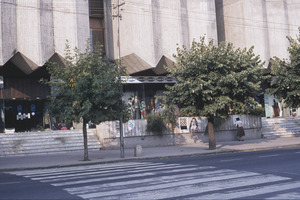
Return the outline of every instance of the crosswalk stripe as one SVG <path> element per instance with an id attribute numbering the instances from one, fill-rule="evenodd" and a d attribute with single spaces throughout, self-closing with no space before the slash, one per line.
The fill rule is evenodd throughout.
<path id="1" fill-rule="evenodd" d="M 264 176 L 259 175 L 255 176 L 243 177 L 238 177 L 230 179 L 230 177 L 226 178 L 226 175 L 220 180 L 224 181 L 216 180 L 210 183 L 209 181 L 213 179 L 205 180 L 201 179 L 199 180 L 197 179 L 193 181 L 176 185 L 169 184 L 164 187 L 157 187 L 155 194 L 152 193 L 155 188 L 151 187 L 151 188 L 148 187 L 140 188 L 140 190 L 133 189 L 129 189 L 126 191 L 113 191 L 110 193 L 106 193 L 106 194 L 102 192 L 98 193 L 94 193 L 82 195 L 77 195 L 83 198 L 87 198 L 91 199 L 104 197 L 103 198 L 116 196 L 116 194 L 122 195 L 122 198 L 127 199 L 149 199 L 150 196 L 152 200 L 153 199 L 178 198 L 184 196 L 197 195 L 196 199 L 206 199 L 205 196 L 198 196 L 202 193 L 209 192 L 215 192 L 220 190 L 229 189 L 246 186 L 250 186 L 280 181 L 287 180 L 288 178 L 274 176 Z M 213 198 L 217 199 L 223 199 L 220 195 Z M 201 185 L 194 185 L 199 184 Z"/>
<path id="2" fill-rule="evenodd" d="M 186 193 L 186 189 L 188 185 L 197 191 L 198 191 L 197 187 L 193 186 L 193 185 L 207 182 L 214 181 L 226 180 L 229 182 L 231 182 L 227 180 L 237 179 L 235 178 L 240 178 L 239 180 L 245 179 L 244 183 L 250 179 L 251 180 L 256 180 L 251 183 L 255 182 L 256 184 L 258 180 L 264 181 L 270 181 L 275 179 L 278 180 L 283 180 L 283 178 L 277 177 L 268 177 L 266 176 L 262 178 L 257 173 L 247 172 L 240 173 L 242 172 L 235 174 L 224 175 L 218 176 L 214 176 L 203 178 L 197 178 L 185 181 L 173 182 L 172 182 L 165 184 L 159 184 L 159 183 L 155 185 L 144 187 L 129 188 L 123 190 L 103 192 L 103 191 L 99 192 L 80 195 L 77 195 L 83 198 L 96 198 L 110 196 L 114 196 L 117 194 L 131 194 L 135 193 L 137 196 L 133 197 L 136 199 L 142 199 L 146 198 L 150 193 L 151 195 L 153 190 L 157 190 L 161 191 L 163 189 L 168 189 L 176 187 L 185 186 L 184 189 L 177 188 L 180 190 L 179 194 L 177 190 L 171 192 L 159 192 L 158 191 L 159 195 L 165 195 L 162 193 L 168 193 L 167 196 L 162 196 L 164 197 L 159 196 L 159 198 L 163 198 L 172 197 L 175 193 L 181 195 Z M 222 187 L 226 187 L 227 183 L 227 181 L 225 186 L 223 182 L 220 186 Z M 244 178 L 246 177 L 251 177 L 249 178 Z M 232 185 L 236 186 L 234 183 Z"/>
<path id="3" fill-rule="evenodd" d="M 236 199 L 250 197 L 254 197 L 257 195 L 267 195 L 268 199 L 280 199 L 280 197 L 299 197 L 298 192 L 291 195 L 288 193 L 278 195 L 277 192 L 300 188 L 300 181 L 294 181 L 290 178 L 270 174 L 264 175 L 260 173 L 227 169 L 219 169 L 213 166 L 206 166 L 174 164 L 143 162 L 130 162 L 126 163 L 119 163 L 104 165 L 81 166 L 66 168 L 35 170 L 16 172 L 9 172 L 7 173 L 26 177 L 33 180 L 51 184 L 52 186 L 59 187 L 71 194 L 86 199 L 153 199 L 176 198 L 201 199 Z M 278 196 L 272 196 L 275 191 Z M 225 163 L 229 160 L 223 160 Z"/>
<path id="4" fill-rule="evenodd" d="M 192 179 L 199 176 L 206 177 L 211 176 L 230 175 L 228 174 L 239 173 L 234 170 L 216 170 L 214 171 L 210 171 L 198 172 L 186 174 L 186 173 L 182 174 L 172 175 L 173 176 L 168 175 L 155 177 L 147 178 L 145 178 L 141 180 L 129 180 L 121 181 L 110 183 L 102 184 L 98 184 L 86 186 L 75 187 L 69 188 L 65 188 L 65 190 L 72 194 L 77 194 L 88 193 L 98 191 L 117 190 L 131 186 L 136 187 L 133 185 L 137 184 L 140 186 L 144 184 L 148 184 L 166 183 L 178 181 L 178 179 L 181 181 Z"/>
<path id="5" fill-rule="evenodd" d="M 273 185 L 264 186 L 246 190 L 238 191 L 232 191 L 224 193 L 218 193 L 202 196 L 199 197 L 202 199 L 217 199 L 215 198 L 230 199 L 238 198 L 249 197 L 264 194 L 273 193 L 275 190 L 276 192 L 283 191 L 298 188 L 300 188 L 300 182 L 288 182 L 290 183 L 285 183 Z M 199 198 L 198 196 L 197 199 Z"/>
<path id="6" fill-rule="evenodd" d="M 175 169 L 162 172 L 149 172 L 134 174 L 129 174 L 112 177 L 107 177 L 93 178 L 75 181 L 66 182 L 56 183 L 52 183 L 52 185 L 57 186 L 62 186 L 79 184 L 83 184 L 95 182 L 105 181 L 112 180 L 116 180 L 124 178 L 135 178 L 148 176 L 152 176 L 160 174 L 167 174 L 181 172 L 193 171 L 197 170 L 201 170 L 204 168 L 199 167 L 195 167 L 193 168 Z M 64 179 L 59 179 L 59 181 L 64 181 Z M 44 181 L 47 182 L 52 182 L 50 181 Z"/>
<path id="7" fill-rule="evenodd" d="M 23 176 L 37 177 L 40 176 L 57 175 L 62 174 L 82 172 L 89 171 L 99 170 L 116 169 L 126 169 L 134 167 L 135 168 L 146 166 L 154 166 L 152 167 L 166 165 L 162 163 L 122 163 L 121 165 L 119 164 L 113 164 L 108 166 L 104 165 L 93 165 L 83 166 L 64 168 L 47 169 L 35 170 L 34 171 L 30 170 L 17 172 L 10 172 L 11 174 Z M 181 164 L 179 164 L 168 164 L 171 166 L 177 166 Z"/>
<path id="8" fill-rule="evenodd" d="M 132 172 L 136 173 L 138 172 L 151 171 L 155 169 L 156 170 L 164 170 L 180 168 L 189 167 L 194 167 L 194 165 L 181 166 L 179 165 L 177 166 L 158 166 L 155 168 L 152 167 L 154 166 L 141 167 L 137 167 L 126 169 L 119 169 L 103 170 L 88 172 L 75 173 L 71 174 L 56 175 L 44 177 L 39 177 L 37 178 L 29 176 L 32 180 L 44 180 L 51 179 L 48 181 L 62 180 L 59 178 L 64 178 L 64 180 L 71 180 L 75 178 L 79 178 L 83 176 L 84 178 L 88 178 L 90 174 L 93 177 L 103 174 L 104 175 L 110 175 L 110 174 L 115 176 L 116 175 Z M 70 177 L 69 179 L 66 177 Z"/>
<path id="9" fill-rule="evenodd" d="M 276 200 L 274 199 L 278 200 L 289 199 L 291 200 L 292 199 L 298 200 L 300 196 L 300 192 L 296 193 L 297 192 L 289 192 L 287 193 L 281 194 L 274 196 L 266 198 L 266 200 Z"/>

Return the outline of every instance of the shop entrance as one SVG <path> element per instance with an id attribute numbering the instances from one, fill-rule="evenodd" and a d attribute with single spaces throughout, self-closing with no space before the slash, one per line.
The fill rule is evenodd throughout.
<path id="1" fill-rule="evenodd" d="M 42 128 L 44 127 L 43 118 L 44 114 L 44 110 L 45 100 L 5 100 L 4 102 L 5 124 L 5 128 L 8 129 L 15 129 L 15 132 L 23 132 L 30 131 Z"/>

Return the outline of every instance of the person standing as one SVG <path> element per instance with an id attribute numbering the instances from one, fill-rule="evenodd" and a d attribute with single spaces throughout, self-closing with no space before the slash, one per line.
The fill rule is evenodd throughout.
<path id="1" fill-rule="evenodd" d="M 239 141 L 244 141 L 243 136 L 245 136 L 245 134 L 242 121 L 241 122 L 239 118 L 236 118 L 237 133 L 238 142 Z"/>

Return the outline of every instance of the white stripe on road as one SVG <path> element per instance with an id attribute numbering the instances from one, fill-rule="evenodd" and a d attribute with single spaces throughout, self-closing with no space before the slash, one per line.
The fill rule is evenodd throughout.
<path id="1" fill-rule="evenodd" d="M 220 162 L 230 162 L 234 161 L 243 160 L 240 158 L 238 159 L 230 159 L 224 160 L 220 160 Z"/>
<path id="2" fill-rule="evenodd" d="M 249 197 L 259 195 L 266 194 L 283 191 L 298 188 L 300 188 L 300 182 L 290 182 L 288 183 L 287 183 L 272 185 L 265 186 L 253 188 L 254 189 L 249 189 L 238 191 L 233 191 L 222 193 L 216 193 L 208 195 L 203 196 L 199 196 L 195 199 L 201 198 L 199 199 L 232 199 Z"/>
<path id="3" fill-rule="evenodd" d="M 135 178 L 139 177 L 152 176 L 157 175 L 174 173 L 191 171 L 200 170 L 206 169 L 208 167 L 195 167 L 193 168 L 181 169 L 167 170 L 169 171 L 159 172 L 161 171 L 155 172 L 149 172 L 136 174 L 132 174 L 112 177 L 108 177 L 92 178 L 84 180 L 74 181 L 58 183 L 51 184 L 54 186 L 62 186 L 78 184 L 82 184 L 96 182 L 100 182 L 111 180 L 116 180 L 124 178 Z M 60 181 L 64 181 L 64 179 L 57 179 Z M 47 181 L 44 182 L 51 182 L 51 180 Z"/>
<path id="4" fill-rule="evenodd" d="M 275 157 L 281 155 L 279 154 L 274 154 L 270 155 L 258 156 L 260 158 Z"/>
<path id="5" fill-rule="evenodd" d="M 148 185 L 144 187 L 147 187 L 151 184 L 165 183 L 182 181 L 186 180 L 195 179 L 195 177 L 200 178 L 206 178 L 210 176 L 222 176 L 231 174 L 236 174 L 240 172 L 238 172 L 234 170 L 217 170 L 213 171 L 208 171 L 192 173 L 186 174 L 187 173 L 182 174 L 178 174 L 170 176 L 171 175 L 162 176 L 147 178 L 136 180 L 128 180 L 130 181 L 125 180 L 121 180 L 117 182 L 111 183 L 98 184 L 86 186 L 82 186 L 63 189 L 65 190 L 72 194 L 78 195 L 79 194 L 97 192 L 95 191 L 100 191 L 119 190 L 124 188 L 129 187 L 132 185 L 132 187 L 136 187 L 137 186 L 133 184 L 138 184 L 139 187 L 143 186 L 143 184 L 147 184 Z"/>
<path id="6" fill-rule="evenodd" d="M 44 177 L 33 178 L 29 176 L 26 176 L 34 180 L 44 180 L 44 182 L 48 182 L 45 180 L 49 179 L 49 181 L 58 181 L 62 180 L 61 177 L 64 180 L 70 180 L 80 178 L 81 176 L 84 178 L 94 177 L 98 175 L 106 175 L 104 174 L 111 175 L 118 175 L 126 173 L 133 173 L 149 171 L 160 170 L 164 170 L 180 168 L 189 167 L 195 167 L 195 165 L 189 165 L 185 166 L 181 165 L 172 165 L 170 166 L 152 166 L 138 167 L 121 169 L 115 170 L 116 169 L 111 169 L 105 170 L 99 169 L 99 171 L 85 172 L 68 174 L 58 175 L 56 175 Z"/>
<path id="7" fill-rule="evenodd" d="M 7 182 L 5 183 L 0 183 L 0 185 L 4 185 L 17 184 L 22 183 L 20 182 Z"/>
<path id="8" fill-rule="evenodd" d="M 52 169 L 32 170 L 16 172 L 11 172 L 8 174 L 10 174 L 33 177 L 55 175 L 64 174 L 70 173 L 69 174 L 81 172 L 94 171 L 96 170 L 119 169 L 134 168 L 146 166 L 157 166 L 166 165 L 163 163 L 125 163 L 121 165 L 119 164 L 113 164 L 108 166 L 104 165 L 99 165 L 81 166 L 77 167 L 59 168 Z M 175 165 L 173 166 L 180 165 L 181 164 L 170 164 L 170 166 Z"/>
<path id="9" fill-rule="evenodd" d="M 150 199 L 148 198 L 155 199 L 172 198 L 181 197 L 187 195 L 198 194 L 211 191 L 216 191 L 225 189 L 229 189 L 238 187 L 255 185 L 265 183 L 275 182 L 277 181 L 288 180 L 289 178 L 282 177 L 270 175 L 263 176 L 256 173 L 246 172 L 233 175 L 227 175 L 218 177 L 214 177 L 198 179 L 194 179 L 186 181 L 173 182 L 169 183 L 152 185 L 151 186 L 130 188 L 121 190 L 108 191 L 108 192 L 103 191 L 94 193 L 90 193 L 81 195 L 77 195 L 83 198 L 105 198 L 118 197 L 124 199 Z M 199 195 L 197 199 L 206 199 L 204 198 L 199 198 Z M 202 184 L 199 186 L 194 184 Z M 152 192 L 156 190 L 156 193 Z M 220 197 L 216 199 L 220 199 Z M 125 196 L 118 196 L 123 195 Z"/>

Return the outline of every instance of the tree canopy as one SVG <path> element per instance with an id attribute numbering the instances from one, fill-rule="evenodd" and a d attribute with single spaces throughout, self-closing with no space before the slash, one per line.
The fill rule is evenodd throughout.
<path id="1" fill-rule="evenodd" d="M 209 121 L 213 122 L 214 117 L 224 118 L 230 114 L 241 114 L 249 112 L 250 109 L 257 104 L 257 97 L 260 93 L 260 86 L 262 79 L 262 65 L 259 56 L 255 56 L 252 46 L 249 50 L 245 49 L 235 49 L 232 43 L 223 42 L 216 46 L 213 40 L 209 40 L 207 45 L 204 37 L 200 37 L 200 42 L 193 41 L 190 49 L 183 47 L 177 49 L 177 55 L 174 55 L 177 66 L 172 69 L 168 69 L 169 76 L 176 77 L 177 83 L 171 86 L 167 86 L 167 91 L 165 92 L 167 104 L 175 104 L 179 106 L 179 114 L 189 116 L 207 116 Z"/>
<path id="2" fill-rule="evenodd" d="M 49 105 L 49 111 L 51 115 L 66 122 L 83 122 L 83 133 L 86 138 L 86 125 L 89 120 L 98 123 L 106 121 L 119 119 L 124 109 L 124 104 L 122 101 L 121 82 L 120 77 L 124 72 L 124 68 L 108 59 L 102 54 L 102 47 L 97 45 L 96 45 L 91 52 L 89 44 L 83 53 L 79 53 L 78 49 L 71 50 L 70 46 L 67 43 L 66 47 L 65 66 L 60 66 L 56 63 L 49 63 L 48 69 L 51 79 L 47 82 L 51 88 L 52 96 L 50 97 L 51 101 Z M 86 154 L 84 160 L 88 159 Z M 85 145 L 85 151 L 87 148 L 86 143 Z"/>
<path id="3" fill-rule="evenodd" d="M 299 29 L 299 35 L 296 36 L 296 40 L 289 36 L 287 38 L 290 44 L 288 51 L 290 55 L 289 59 L 280 59 L 276 56 L 271 62 L 271 75 L 273 76 L 270 89 L 267 92 L 276 96 L 280 100 L 284 100 L 286 107 L 296 108 L 300 107 L 300 26 Z"/>
<path id="4" fill-rule="evenodd" d="M 224 118 L 230 114 L 241 114 L 249 112 L 252 106 L 257 104 L 257 97 L 261 91 L 260 85 L 262 80 L 262 64 L 260 58 L 253 53 L 253 46 L 249 49 L 235 49 L 231 43 L 222 42 L 217 47 L 211 39 L 206 45 L 204 36 L 199 42 L 194 41 L 190 49 L 185 47 L 177 49 L 177 55 L 175 55 L 177 67 L 167 70 L 170 72 L 169 76 L 176 77 L 177 83 L 172 86 L 168 86 L 166 94 L 168 104 L 175 104 L 179 106 L 181 114 L 191 116 L 212 116 Z"/>

